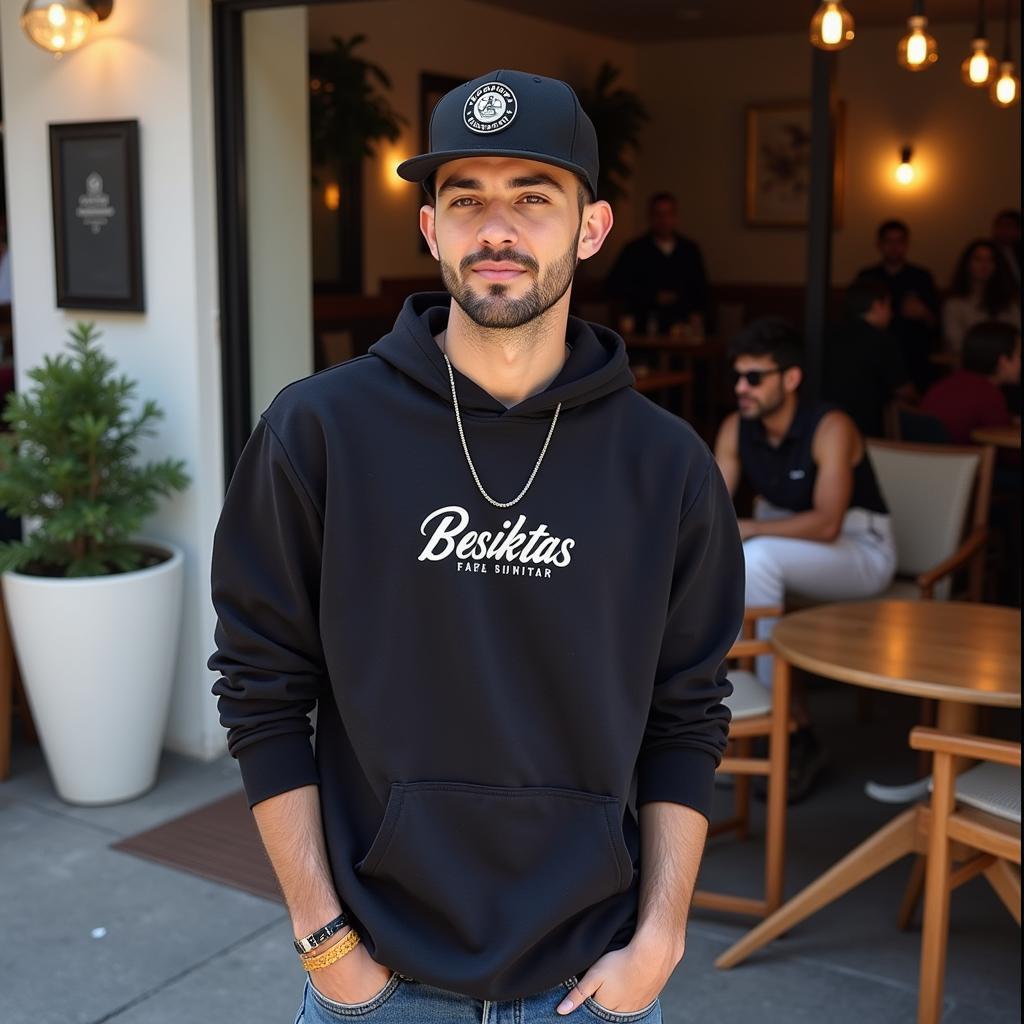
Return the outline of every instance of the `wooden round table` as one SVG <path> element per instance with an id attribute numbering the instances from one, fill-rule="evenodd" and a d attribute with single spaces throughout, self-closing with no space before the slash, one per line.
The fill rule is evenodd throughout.
<path id="1" fill-rule="evenodd" d="M 942 601 L 863 601 L 822 605 L 785 616 L 777 623 L 772 638 L 774 648 L 788 663 L 828 678 L 856 685 L 939 701 L 938 728 L 953 730 L 973 728 L 978 705 L 1020 708 L 1021 610 L 977 603 Z"/>
<path id="2" fill-rule="evenodd" d="M 981 444 L 989 444 L 1001 447 L 1017 449 L 1021 449 L 1021 427 L 1018 425 L 1012 426 L 977 428 L 971 432 L 971 439 L 975 442 Z"/>
<path id="3" fill-rule="evenodd" d="M 1020 646 L 1021 614 L 1019 609 L 965 602 L 880 600 L 822 605 L 782 617 L 776 625 L 771 640 L 782 666 L 794 666 L 849 684 L 938 700 L 938 728 L 954 732 L 970 732 L 975 726 L 978 706 L 1020 708 L 1021 651 Z M 908 853 L 927 853 L 927 816 L 921 804 L 900 814 L 743 937 L 716 961 L 718 967 L 732 967 L 784 932 Z"/>

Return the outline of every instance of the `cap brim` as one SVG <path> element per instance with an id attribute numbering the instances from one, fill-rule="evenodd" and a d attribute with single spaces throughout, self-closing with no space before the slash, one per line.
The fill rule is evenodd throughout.
<path id="1" fill-rule="evenodd" d="M 519 149 L 489 149 L 483 150 L 479 148 L 432 153 L 413 157 L 398 165 L 395 172 L 406 181 L 422 183 L 443 164 L 459 159 L 477 157 L 507 157 L 534 161 L 557 166 L 575 173 L 583 179 L 594 194 L 596 185 L 590 182 L 586 170 L 578 164 L 549 157 L 545 154 Z"/>

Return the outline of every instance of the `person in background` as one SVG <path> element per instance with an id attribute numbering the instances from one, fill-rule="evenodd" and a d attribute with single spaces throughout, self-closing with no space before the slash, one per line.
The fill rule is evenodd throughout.
<path id="1" fill-rule="evenodd" d="M 1020 330 L 1021 318 L 1018 291 L 1002 253 L 995 243 L 988 239 L 976 239 L 967 245 L 958 260 L 949 294 L 942 307 L 942 323 L 945 348 L 956 357 L 960 355 L 966 333 L 973 325 L 990 320 L 1004 322 Z"/>
<path id="2" fill-rule="evenodd" d="M 863 268 L 857 276 L 877 276 L 886 281 L 890 289 L 893 314 L 889 329 L 899 342 L 908 372 L 918 391 L 923 393 L 934 374 L 928 357 L 937 347 L 939 317 L 939 302 L 932 274 L 926 268 L 907 262 L 910 237 L 909 227 L 902 221 L 893 219 L 882 223 L 877 230 L 877 244 L 881 257 L 880 263 Z"/>
<path id="3" fill-rule="evenodd" d="M 1009 270 L 1018 288 L 1021 284 L 1021 267 L 1022 263 L 1021 242 L 1021 211 L 1017 209 L 1005 209 L 996 214 L 993 220 L 991 232 L 993 240 L 1006 261 Z"/>
<path id="4" fill-rule="evenodd" d="M 884 437 L 885 408 L 894 399 L 910 401 L 916 397 L 898 342 L 887 330 L 893 316 L 889 286 L 881 277 L 866 275 L 853 282 L 847 290 L 844 301 L 844 317 L 828 338 L 825 354 L 823 396 L 836 404 L 852 418 L 863 436 Z"/>
<path id="5" fill-rule="evenodd" d="M 746 606 L 781 605 L 790 593 L 825 601 L 866 598 L 886 590 L 895 573 L 896 555 L 891 522 L 860 433 L 848 415 L 828 403 L 800 397 L 802 348 L 798 332 L 783 319 L 766 317 L 751 323 L 733 338 L 728 352 L 735 372 L 738 411 L 725 418 L 715 443 L 715 456 L 729 492 L 734 495 L 744 476 L 757 494 L 753 519 L 739 519 L 745 560 Z M 824 751 L 813 731 L 803 689 L 794 686 L 793 715 L 798 727 L 791 740 L 789 799 L 793 803 L 809 794 L 825 762 Z M 758 657 L 755 670 L 762 685 L 771 685 L 771 657 Z M 756 630 L 759 638 L 770 636 L 775 619 L 760 619 Z"/>
<path id="6" fill-rule="evenodd" d="M 1011 414 L 1001 387 L 1019 383 L 1021 371 L 1021 334 L 1019 328 L 1005 322 L 983 321 L 970 327 L 964 337 L 960 369 L 933 385 L 921 402 L 921 411 L 940 420 L 945 426 L 951 441 L 958 444 L 971 444 L 971 433 L 975 428 L 1011 425 Z"/>
<path id="7" fill-rule="evenodd" d="M 608 292 L 621 302 L 623 312 L 632 320 L 636 330 L 648 333 L 667 333 L 676 325 L 685 324 L 698 333 L 703 333 L 708 307 L 708 282 L 701 251 L 695 242 L 679 233 L 677 204 L 673 194 L 662 192 L 650 198 L 648 211 L 650 228 L 648 233 L 627 243 L 614 265 L 608 280 Z"/>

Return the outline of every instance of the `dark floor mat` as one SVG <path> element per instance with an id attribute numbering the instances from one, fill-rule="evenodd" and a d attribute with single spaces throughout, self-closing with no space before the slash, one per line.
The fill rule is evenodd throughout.
<path id="1" fill-rule="evenodd" d="M 244 792 L 240 791 L 161 825 L 111 844 L 112 848 L 164 864 L 278 902 L 284 902 L 271 865 L 266 854 Z"/>

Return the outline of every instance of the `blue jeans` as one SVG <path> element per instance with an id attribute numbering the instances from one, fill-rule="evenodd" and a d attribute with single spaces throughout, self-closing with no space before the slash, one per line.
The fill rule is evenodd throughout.
<path id="1" fill-rule="evenodd" d="M 476 999 L 409 978 L 395 971 L 381 991 L 369 1000 L 355 1004 L 339 1003 L 320 994 L 307 975 L 302 1004 L 294 1024 L 336 1024 L 340 1021 L 364 1020 L 369 1024 L 555 1024 L 560 1021 L 575 1024 L 592 1024 L 596 1022 L 662 1024 L 660 999 L 636 1011 L 622 1012 L 609 1010 L 590 998 L 567 1015 L 557 1014 L 556 1008 L 578 979 L 574 976 L 539 994 L 500 1002 Z"/>

